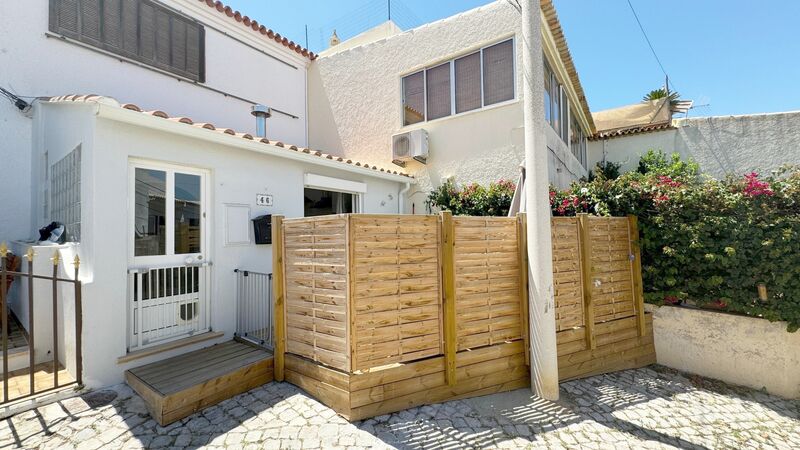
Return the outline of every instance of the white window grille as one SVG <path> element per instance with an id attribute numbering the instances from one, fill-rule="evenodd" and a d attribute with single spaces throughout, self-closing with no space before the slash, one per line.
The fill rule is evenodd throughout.
<path id="1" fill-rule="evenodd" d="M 66 240 L 72 242 L 79 242 L 81 237 L 81 149 L 80 145 L 52 166 L 50 172 L 50 196 L 50 220 L 63 223 L 66 228 Z"/>

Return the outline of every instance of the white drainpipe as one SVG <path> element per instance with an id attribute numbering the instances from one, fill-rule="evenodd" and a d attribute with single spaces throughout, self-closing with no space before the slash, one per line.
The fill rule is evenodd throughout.
<path id="1" fill-rule="evenodd" d="M 411 184 L 410 182 L 406 182 L 405 187 L 401 190 L 399 191 L 398 200 L 398 213 L 403 215 L 404 211 L 404 202 L 405 194 L 410 190 Z"/>

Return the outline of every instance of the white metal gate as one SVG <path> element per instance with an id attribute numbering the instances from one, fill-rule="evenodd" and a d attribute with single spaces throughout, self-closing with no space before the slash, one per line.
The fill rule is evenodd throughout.
<path id="1" fill-rule="evenodd" d="M 273 334 L 272 283 L 272 274 L 262 273 L 236 269 L 237 283 L 237 321 L 236 336 L 267 348 L 273 349 Z"/>
<path id="2" fill-rule="evenodd" d="M 206 263 L 163 267 L 130 269 L 128 274 L 129 322 L 129 352 L 167 341 L 189 336 L 209 330 L 209 295 L 210 265 Z"/>

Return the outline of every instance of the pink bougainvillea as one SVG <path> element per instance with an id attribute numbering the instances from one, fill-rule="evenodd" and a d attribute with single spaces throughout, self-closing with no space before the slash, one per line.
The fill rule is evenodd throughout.
<path id="1" fill-rule="evenodd" d="M 774 195 L 774 191 L 771 188 L 769 182 L 758 180 L 758 173 L 753 172 L 744 176 L 745 180 L 745 186 L 743 190 L 743 194 L 748 197 L 769 196 Z"/>
<path id="2" fill-rule="evenodd" d="M 675 188 L 683 186 L 682 185 L 682 183 L 673 179 L 672 177 L 663 175 L 658 177 L 658 181 L 659 185 L 669 187 Z"/>

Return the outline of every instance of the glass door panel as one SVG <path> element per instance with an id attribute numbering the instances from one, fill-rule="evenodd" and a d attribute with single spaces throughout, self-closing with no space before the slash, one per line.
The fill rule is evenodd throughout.
<path id="1" fill-rule="evenodd" d="M 134 238 L 134 256 L 153 256 L 166 254 L 166 227 L 167 205 L 166 201 L 167 181 L 166 171 L 139 168 L 135 168 L 135 209 Z"/>
<path id="2" fill-rule="evenodd" d="M 181 173 L 175 173 L 174 206 L 174 254 L 194 254 L 201 253 L 201 241 L 202 231 L 201 227 L 202 211 L 201 204 L 202 198 L 201 185 L 201 177 L 197 175 Z"/>

